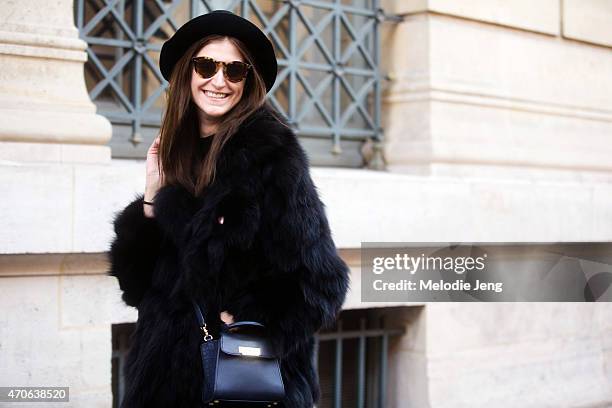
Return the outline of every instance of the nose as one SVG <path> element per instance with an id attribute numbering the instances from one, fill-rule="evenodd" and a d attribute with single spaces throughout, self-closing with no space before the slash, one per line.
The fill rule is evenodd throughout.
<path id="1" fill-rule="evenodd" d="M 212 79 L 212 82 L 215 87 L 220 88 L 224 87 L 226 85 L 225 78 L 223 72 L 223 67 L 220 67 L 218 71 L 215 74 Z"/>

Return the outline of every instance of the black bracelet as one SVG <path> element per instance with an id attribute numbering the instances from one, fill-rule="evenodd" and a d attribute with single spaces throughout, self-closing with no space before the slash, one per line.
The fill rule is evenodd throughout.
<path id="1" fill-rule="evenodd" d="M 143 200 L 143 202 L 146 206 L 147 205 L 153 206 L 153 202 L 148 202 L 150 201 Z"/>

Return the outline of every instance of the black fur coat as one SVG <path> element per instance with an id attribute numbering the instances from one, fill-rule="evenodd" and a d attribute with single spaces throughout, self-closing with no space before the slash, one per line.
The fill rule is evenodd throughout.
<path id="1" fill-rule="evenodd" d="M 330 232 L 324 209 L 309 173 L 308 160 L 294 133 L 271 115 L 268 107 L 264 106 L 251 115 L 224 147 L 218 160 L 216 179 L 201 196 L 196 197 L 182 187 L 170 185 L 161 188 L 154 200 L 155 218 L 144 218 L 142 194 L 115 216 L 114 222 L 115 236 L 109 252 L 110 275 L 117 277 L 125 303 L 138 308 L 138 318 L 126 366 L 124 407 L 199 407 L 201 398 L 202 370 L 198 352 L 201 336 L 189 296 L 195 296 L 207 306 L 209 327 L 216 339 L 221 322 L 218 314 L 226 309 L 236 320 L 254 320 L 265 324 L 281 360 L 281 370 L 287 395 L 283 403 L 286 408 L 311 408 L 319 399 L 318 377 L 313 365 L 314 333 L 324 326 L 332 326 L 343 303 L 348 286 L 348 268 L 337 254 Z"/>

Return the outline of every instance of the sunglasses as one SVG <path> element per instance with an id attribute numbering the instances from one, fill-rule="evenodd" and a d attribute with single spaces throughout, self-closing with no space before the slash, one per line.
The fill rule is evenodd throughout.
<path id="1" fill-rule="evenodd" d="M 239 82 L 244 80 L 252 66 L 250 64 L 239 61 L 233 61 L 228 63 L 215 60 L 209 57 L 196 57 L 192 59 L 195 71 L 203 78 L 210 78 L 214 76 L 222 65 L 225 78 L 231 82 Z"/>

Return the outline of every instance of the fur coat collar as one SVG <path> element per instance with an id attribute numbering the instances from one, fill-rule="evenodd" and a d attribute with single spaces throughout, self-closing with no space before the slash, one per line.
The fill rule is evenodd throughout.
<path id="1" fill-rule="evenodd" d="M 265 325 L 281 358 L 281 369 L 287 394 L 284 405 L 293 408 L 311 407 L 319 398 L 318 382 L 312 359 L 315 333 L 323 326 L 333 325 L 348 290 L 348 268 L 338 255 L 331 236 L 325 212 L 309 173 L 307 158 L 294 133 L 270 113 L 270 108 L 264 106 L 251 115 L 224 147 L 218 160 L 216 178 L 201 196 L 196 197 L 180 186 L 162 186 L 154 200 L 155 219 L 145 218 L 142 212 L 142 196 L 137 197 L 114 220 L 116 236 L 110 248 L 110 274 L 117 277 L 126 303 L 138 308 L 139 316 L 126 369 L 126 407 L 196 406 L 199 401 L 202 371 L 198 356 L 199 333 L 190 302 L 191 297 L 197 298 L 206 306 L 213 335 L 218 335 L 220 311 L 227 310 L 236 320 L 256 320 Z"/>

